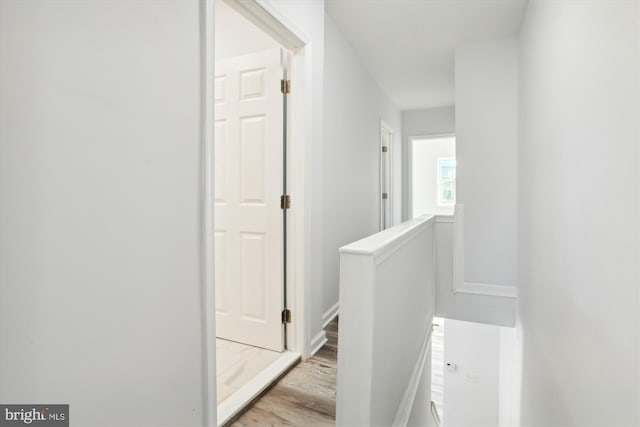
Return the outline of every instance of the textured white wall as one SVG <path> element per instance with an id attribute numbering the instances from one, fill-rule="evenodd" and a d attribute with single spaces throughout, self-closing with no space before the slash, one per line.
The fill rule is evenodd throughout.
<path id="1" fill-rule="evenodd" d="M 322 246 L 323 250 L 324 312 L 328 311 L 338 300 L 339 268 L 339 257 L 338 248 L 350 242 L 377 232 L 379 227 L 379 169 L 380 147 L 380 119 L 384 120 L 395 132 L 392 151 L 394 156 L 394 189 L 400 184 L 401 138 L 401 115 L 363 67 L 331 18 L 327 16 L 325 20 L 325 109 L 324 118 L 326 123 L 323 148 L 322 204 L 323 232 Z M 399 191 L 395 191 L 394 201 L 398 214 L 401 202 Z M 399 222 L 399 214 L 394 221 Z"/>
<path id="2" fill-rule="evenodd" d="M 639 88 L 639 13 L 637 1 L 550 2 L 530 1 L 522 33 L 521 50 L 519 176 L 520 306 L 523 338 L 522 426 L 635 426 L 639 425 L 639 306 L 638 297 L 639 269 Z"/>
<path id="3" fill-rule="evenodd" d="M 20 403 L 69 402 L 72 424 L 87 426 L 175 425 L 188 426 L 203 425 L 205 372 L 204 367 L 199 225 L 200 207 L 200 11 L 198 2 L 143 0 L 134 2 L 0 1 L 0 401 Z"/>
<path id="4" fill-rule="evenodd" d="M 455 86 L 457 177 L 457 203 L 465 204 L 465 266 L 464 277 L 465 281 L 516 287 L 517 253 L 517 185 L 518 89 L 518 46 L 515 37 L 464 46 L 456 49 Z"/>

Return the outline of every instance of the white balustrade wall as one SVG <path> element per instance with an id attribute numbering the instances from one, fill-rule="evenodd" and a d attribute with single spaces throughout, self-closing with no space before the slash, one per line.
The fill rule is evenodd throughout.
<path id="1" fill-rule="evenodd" d="M 515 326 L 517 297 L 517 289 L 510 286 L 499 286 L 475 283 L 470 283 L 464 276 L 464 259 L 462 255 L 464 251 L 464 217 L 460 212 L 460 205 L 456 205 L 456 217 L 448 215 L 439 215 L 435 217 L 435 231 L 436 249 L 435 268 L 436 272 L 435 289 L 435 315 L 439 317 L 511 327 Z M 489 245 L 486 250 L 491 250 Z"/>
<path id="2" fill-rule="evenodd" d="M 430 355 L 432 323 L 434 308 L 435 255 L 434 216 L 424 216 L 409 221 L 346 246 L 340 249 L 340 313 L 336 422 L 337 426 L 404 426 L 409 425 L 432 426 L 433 422 L 429 409 L 431 400 Z"/>

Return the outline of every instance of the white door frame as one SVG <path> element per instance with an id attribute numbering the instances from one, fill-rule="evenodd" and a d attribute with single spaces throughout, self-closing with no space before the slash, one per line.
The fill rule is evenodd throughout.
<path id="1" fill-rule="evenodd" d="M 292 322 L 287 325 L 287 346 L 289 350 L 300 353 L 304 359 L 309 353 L 308 327 L 310 268 L 310 199 L 311 183 L 307 168 L 310 163 L 311 149 L 311 81 L 305 77 L 311 75 L 311 41 L 275 10 L 272 4 L 261 0 L 224 0 L 232 7 L 292 52 L 290 73 L 291 87 L 288 103 L 288 186 L 291 199 L 288 221 L 287 241 L 289 257 L 287 264 L 287 300 L 292 313 Z M 216 381 L 215 285 L 214 244 L 214 90 L 215 83 L 214 18 L 214 0 L 200 0 L 201 22 L 201 54 L 202 62 L 201 77 L 201 171 L 200 175 L 201 197 L 201 272 L 202 308 L 204 313 L 203 362 L 206 375 L 204 387 L 204 426 L 217 426 Z"/>
<path id="2" fill-rule="evenodd" d="M 384 183 L 385 179 L 388 179 L 388 186 L 387 190 L 388 196 L 388 209 L 387 213 L 388 219 L 388 228 L 394 225 L 394 205 L 395 193 L 393 190 L 394 181 L 393 176 L 394 171 L 393 165 L 394 147 L 394 131 L 384 120 L 380 119 L 380 132 L 379 137 L 380 141 L 379 154 L 380 158 L 379 167 L 379 190 L 378 194 L 379 200 L 379 226 L 380 230 L 385 229 L 383 210 L 384 210 L 384 201 L 382 198 L 382 191 L 384 187 Z M 388 156 L 388 161 L 386 171 L 385 170 L 387 177 L 383 176 L 383 172 L 385 169 L 383 164 L 385 155 L 382 151 L 383 141 L 383 133 L 385 132 L 389 133 L 389 138 L 386 155 Z"/>

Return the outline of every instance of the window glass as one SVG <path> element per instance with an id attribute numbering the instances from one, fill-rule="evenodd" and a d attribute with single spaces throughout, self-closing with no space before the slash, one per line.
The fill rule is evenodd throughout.
<path id="1" fill-rule="evenodd" d="M 455 204 L 455 190 L 456 168 L 456 159 L 438 159 L 438 205 L 445 206 L 449 206 Z"/>

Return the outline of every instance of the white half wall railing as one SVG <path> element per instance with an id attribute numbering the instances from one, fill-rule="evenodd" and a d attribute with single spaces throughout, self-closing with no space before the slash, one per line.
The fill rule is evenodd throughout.
<path id="1" fill-rule="evenodd" d="M 422 216 L 340 248 L 340 311 L 336 426 L 404 426 L 411 425 L 432 426 L 434 422 L 430 410 L 431 395 L 430 360 L 431 337 L 434 308 L 435 255 L 434 216 Z"/>
<path id="2" fill-rule="evenodd" d="M 513 327 L 516 321 L 517 287 L 503 284 L 496 284 L 489 281 L 470 280 L 465 275 L 465 217 L 464 204 L 455 204 L 455 215 L 437 215 L 435 219 L 436 261 L 436 271 L 435 292 L 436 298 L 435 315 L 439 317 Z M 491 251 L 491 242 L 486 242 L 486 250 Z"/>

